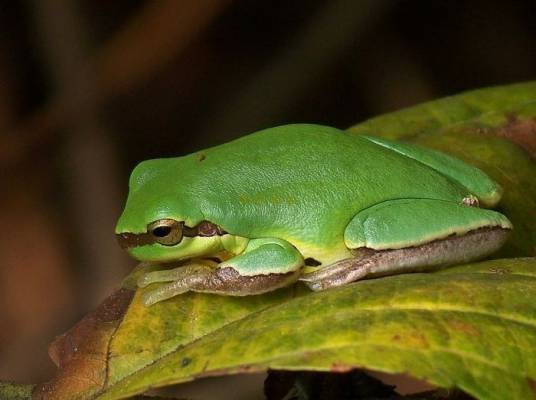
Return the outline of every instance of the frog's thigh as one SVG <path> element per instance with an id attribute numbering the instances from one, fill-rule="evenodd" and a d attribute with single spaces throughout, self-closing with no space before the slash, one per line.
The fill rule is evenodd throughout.
<path id="1" fill-rule="evenodd" d="M 409 199 L 388 201 L 369 208 L 356 215 L 346 228 L 344 237 L 346 245 L 356 254 L 356 258 L 346 259 L 303 277 L 311 288 L 318 290 L 347 283 L 364 277 L 395 274 L 468 261 L 484 256 L 498 249 L 505 241 L 511 226 L 507 218 L 498 212 L 439 200 Z"/>
<path id="2" fill-rule="evenodd" d="M 500 199 L 502 190 L 498 184 L 492 180 L 481 170 L 458 159 L 437 151 L 407 143 L 392 141 L 387 139 L 369 136 L 365 136 L 365 138 L 381 146 L 413 159 L 432 168 L 464 186 L 468 191 L 476 196 L 484 206 L 491 207 L 497 203 Z"/>
<path id="3" fill-rule="evenodd" d="M 303 265 L 303 257 L 290 243 L 279 239 L 264 238 L 251 240 L 243 253 L 219 264 L 215 267 L 209 265 L 195 264 L 185 266 L 168 271 L 152 272 L 141 278 L 138 285 L 143 286 L 156 282 L 169 281 L 173 282 L 146 293 L 144 303 L 148 305 L 188 291 L 214 293 L 237 296 L 258 294 L 273 290 L 290 284 L 298 279 Z"/>

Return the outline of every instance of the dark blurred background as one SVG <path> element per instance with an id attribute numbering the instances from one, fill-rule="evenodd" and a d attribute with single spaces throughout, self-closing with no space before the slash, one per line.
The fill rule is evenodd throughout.
<path id="1" fill-rule="evenodd" d="M 69 0 L 5 1 L 0 3 L 0 378 L 31 382 L 47 379 L 55 368 L 46 355 L 47 343 L 71 326 L 115 288 L 134 264 L 117 246 L 112 231 L 126 195 L 129 170 L 142 159 L 185 154 L 259 129 L 288 122 L 316 122 L 343 128 L 377 114 L 478 87 L 536 79 L 536 1 L 453 1 L 313 0 L 279 1 L 215 0 L 107 1 Z"/>

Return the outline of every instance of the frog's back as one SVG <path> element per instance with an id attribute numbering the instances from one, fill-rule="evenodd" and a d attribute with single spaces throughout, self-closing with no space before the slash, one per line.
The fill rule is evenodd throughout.
<path id="1" fill-rule="evenodd" d="M 177 198 L 188 199 L 188 204 L 197 204 L 202 215 L 233 233 L 246 236 L 294 236 L 311 240 L 328 235 L 342 235 L 343 229 L 356 212 L 383 201 L 401 198 L 433 198 L 460 201 L 467 192 L 464 188 L 431 168 L 362 137 L 347 134 L 337 129 L 323 126 L 300 124 L 272 128 L 249 135 L 228 143 L 175 159 L 165 159 L 169 173 L 161 172 L 163 185 L 171 191 L 176 191 Z"/>

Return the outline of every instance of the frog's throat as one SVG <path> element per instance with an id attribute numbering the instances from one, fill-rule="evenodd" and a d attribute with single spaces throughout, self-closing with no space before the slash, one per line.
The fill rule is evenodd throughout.
<path id="1" fill-rule="evenodd" d="M 219 226 L 208 221 L 202 221 L 194 227 L 189 227 L 181 223 L 182 235 L 185 237 L 202 237 L 221 236 L 228 233 Z M 149 232 L 139 233 L 124 232 L 116 234 L 116 238 L 120 246 L 125 249 L 157 243 L 157 238 Z"/>

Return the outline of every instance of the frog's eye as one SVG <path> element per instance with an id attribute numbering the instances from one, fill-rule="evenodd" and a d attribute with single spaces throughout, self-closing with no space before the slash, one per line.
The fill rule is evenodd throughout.
<path id="1" fill-rule="evenodd" d="M 183 223 L 172 219 L 163 219 L 152 222 L 147 228 L 149 234 L 151 234 L 155 241 L 160 244 L 168 246 L 174 245 L 180 243 L 182 239 L 183 235 Z"/>

